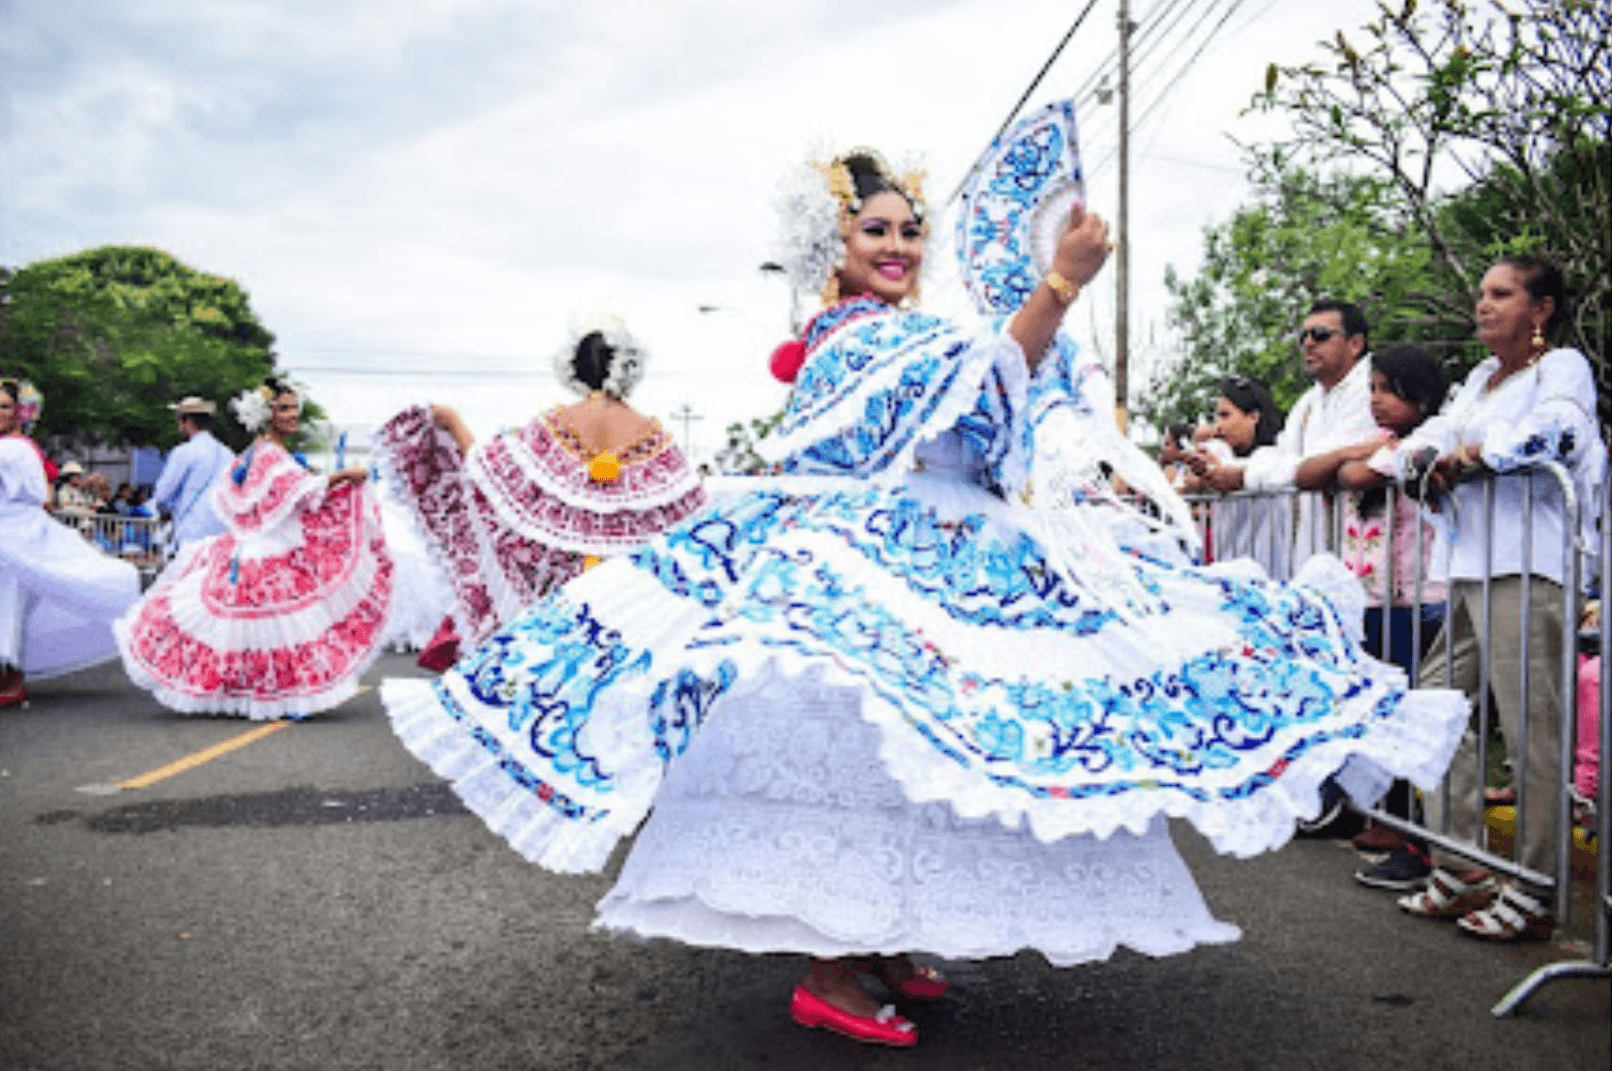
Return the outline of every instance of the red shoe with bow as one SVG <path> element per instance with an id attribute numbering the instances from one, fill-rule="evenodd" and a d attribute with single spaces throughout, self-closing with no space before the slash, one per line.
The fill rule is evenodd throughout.
<path id="1" fill-rule="evenodd" d="M 791 1016 L 798 1025 L 810 1028 L 822 1027 L 859 1041 L 899 1047 L 911 1047 L 917 1044 L 917 1031 L 914 1024 L 897 1014 L 892 1005 L 883 1006 L 876 1015 L 871 1017 L 859 1016 L 829 1003 L 800 985 L 793 992 L 790 1010 Z"/>

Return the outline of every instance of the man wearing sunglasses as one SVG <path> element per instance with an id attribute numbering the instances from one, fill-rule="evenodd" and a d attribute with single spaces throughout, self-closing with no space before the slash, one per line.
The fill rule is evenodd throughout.
<path id="1" fill-rule="evenodd" d="M 1377 430 L 1370 408 L 1370 362 L 1367 358 L 1369 325 L 1362 311 L 1351 303 L 1320 299 L 1311 306 L 1297 337 L 1305 369 L 1317 381 L 1303 394 L 1288 415 L 1274 445 L 1254 450 L 1246 459 L 1223 463 L 1206 461 L 1198 472 L 1210 489 L 1225 492 L 1238 490 L 1293 491 L 1297 469 L 1305 458 L 1372 438 Z M 1329 547 L 1326 508 L 1312 494 L 1301 497 L 1291 562 L 1295 569 L 1313 554 Z"/>

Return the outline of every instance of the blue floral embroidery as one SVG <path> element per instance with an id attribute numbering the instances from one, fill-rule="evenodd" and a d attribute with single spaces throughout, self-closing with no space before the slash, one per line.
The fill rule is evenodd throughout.
<path id="1" fill-rule="evenodd" d="M 1293 589 L 1200 573 L 1136 553 L 1130 559 L 1135 578 L 1153 594 L 1184 593 L 1233 640 L 1179 662 L 1137 671 L 1060 676 L 1056 665 L 1032 677 L 995 675 L 974 650 L 947 649 L 960 635 L 999 645 L 1035 635 L 1136 642 L 1113 631 L 1129 627 L 1061 577 L 1028 534 L 1002 535 L 979 515 L 946 521 L 900 488 L 868 483 L 808 496 L 763 489 L 712 509 L 648 543 L 618 566 L 650 578 L 681 607 L 654 650 L 629 642 L 585 601 L 561 591 L 494 636 L 437 686 L 440 702 L 513 777 L 567 817 L 590 822 L 607 813 L 621 771 L 609 769 L 587 729 L 595 716 L 620 717 L 620 706 L 602 698 L 625 687 L 647 705 L 630 732 L 651 761 L 672 762 L 757 652 L 790 653 L 809 664 L 831 664 L 896 712 L 917 745 L 1004 788 L 1038 799 L 1114 797 L 1130 792 L 1175 794 L 1197 800 L 1246 798 L 1274 782 L 1283 767 L 1317 745 L 1366 731 L 1358 717 L 1334 719 L 1343 702 L 1365 696 L 1378 717 L 1389 715 L 1400 693 L 1391 679 L 1344 640 L 1329 608 Z M 1031 451 L 1037 419 L 1061 405 L 1092 413 L 1091 366 L 1064 340 L 1057 342 L 1032 383 L 1023 413 L 994 368 L 965 383 L 962 343 L 933 319 L 847 303 L 799 382 L 790 412 L 799 429 L 834 423 L 816 418 L 850 396 L 864 398 L 856 422 L 824 430 L 785 462 L 786 471 L 859 475 L 877 472 L 916 438 L 948 430 L 929 426 L 942 401 L 968 391 L 956 429 L 987 465 L 999 465 L 1015 435 Z M 905 616 L 881 597 L 894 583 L 934 613 Z"/>
<path id="2" fill-rule="evenodd" d="M 667 762 L 684 752 L 715 701 L 731 687 L 737 678 L 737 671 L 731 662 L 723 662 L 709 681 L 687 670 L 679 670 L 674 678 L 660 680 L 650 700 L 649 717 L 657 754 Z"/>

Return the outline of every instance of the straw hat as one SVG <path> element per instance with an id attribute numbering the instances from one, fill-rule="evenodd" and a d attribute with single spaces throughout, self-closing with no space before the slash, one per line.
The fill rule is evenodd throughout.
<path id="1" fill-rule="evenodd" d="M 59 474 L 63 476 L 69 476 L 77 474 L 83 474 L 85 470 L 77 461 L 69 461 L 60 467 Z"/>
<path id="2" fill-rule="evenodd" d="M 172 410 L 179 416 L 201 414 L 213 415 L 216 411 L 215 403 L 197 396 L 188 396 L 168 406 Z"/>

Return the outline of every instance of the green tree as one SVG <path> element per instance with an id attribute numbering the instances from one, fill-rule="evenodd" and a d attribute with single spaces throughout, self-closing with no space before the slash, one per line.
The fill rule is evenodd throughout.
<path id="1" fill-rule="evenodd" d="M 1295 341 L 1295 329 L 1313 300 L 1325 297 L 1360 304 L 1373 324 L 1373 334 L 1402 339 L 1421 336 L 1425 330 L 1418 297 L 1432 285 L 1427 242 L 1404 225 L 1403 213 L 1389 186 L 1380 179 L 1339 173 L 1324 176 L 1296 167 L 1283 167 L 1270 154 L 1250 153 L 1249 164 L 1256 197 L 1226 221 L 1206 228 L 1203 265 L 1191 278 L 1167 268 L 1166 285 L 1171 296 L 1168 320 L 1182 342 L 1182 359 L 1160 371 L 1146 387 L 1139 411 L 1159 428 L 1177 421 L 1197 421 L 1212 404 L 1216 380 L 1229 373 L 1256 376 L 1269 384 L 1280 407 L 1289 409 L 1307 386 Z"/>
<path id="2" fill-rule="evenodd" d="M 167 404 L 185 395 L 198 395 L 221 403 L 216 425 L 221 437 L 241 447 L 247 438 L 223 402 L 274 371 L 273 337 L 252 311 L 245 291 L 233 281 L 193 270 L 160 250 L 138 247 L 106 246 L 0 273 L 0 370 L 32 380 L 46 396 L 39 434 L 81 446 L 90 443 L 172 445 L 179 439 Z"/>
<path id="3" fill-rule="evenodd" d="M 718 473 L 724 475 L 756 475 L 764 472 L 767 466 L 757 451 L 756 444 L 769 435 L 781 420 L 785 412 L 782 408 L 769 416 L 761 418 L 753 418 L 747 422 L 731 422 L 726 429 L 727 441 L 714 457 Z"/>
<path id="4" fill-rule="evenodd" d="M 1603 423 L 1612 412 L 1612 194 L 1608 147 L 1612 139 L 1612 5 L 1602 0 L 1524 0 L 1518 5 L 1441 0 L 1423 8 L 1408 0 L 1400 7 L 1380 3 L 1377 17 L 1355 34 L 1322 42 L 1323 60 L 1298 66 L 1271 65 L 1253 107 L 1291 118 L 1293 135 L 1268 150 L 1277 157 L 1323 166 L 1338 161 L 1393 188 L 1409 224 L 1426 238 L 1441 285 L 1423 296 L 1424 317 L 1472 338 L 1473 289 L 1498 254 L 1533 251 L 1557 261 L 1580 294 L 1569 338 L 1599 366 Z"/>

